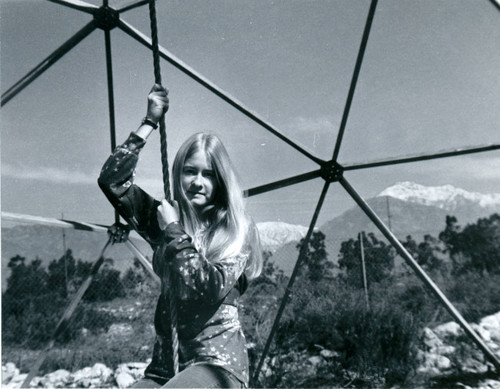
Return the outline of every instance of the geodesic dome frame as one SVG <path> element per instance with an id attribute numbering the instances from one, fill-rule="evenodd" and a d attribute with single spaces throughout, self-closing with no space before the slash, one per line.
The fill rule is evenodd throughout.
<path id="1" fill-rule="evenodd" d="M 162 47 L 155 44 L 153 34 L 150 38 L 120 18 L 121 13 L 148 4 L 150 0 L 134 1 L 117 9 L 109 7 L 108 0 L 103 0 L 101 8 L 79 0 L 48 0 L 54 3 L 92 15 L 93 19 L 4 93 L 2 95 L 2 107 L 96 29 L 103 29 L 105 36 L 109 113 L 110 123 L 111 149 L 116 148 L 112 57 L 110 31 L 117 27 L 144 46 L 153 51 L 157 50 L 159 56 L 272 134 L 318 165 L 318 168 L 309 172 L 248 189 L 245 194 L 250 197 L 317 178 L 322 178 L 324 183 L 309 226 L 272 328 L 253 378 L 257 378 L 262 367 L 286 305 L 299 270 L 305 256 L 305 250 L 310 240 L 327 193 L 332 183 L 338 182 L 375 225 L 422 281 L 432 292 L 496 368 L 500 371 L 500 362 L 497 357 L 488 347 L 406 249 L 344 176 L 344 172 L 463 155 L 500 149 L 499 144 L 450 150 L 438 153 L 415 155 L 402 158 L 389 159 L 357 164 L 345 165 L 341 164 L 338 159 L 348 118 L 377 6 L 377 0 L 371 0 L 362 37 L 351 80 L 339 129 L 331 159 L 323 160 L 313 155 L 293 141 L 264 119 Z M 106 227 L 62 220 L 45 222 L 71 226 L 77 229 L 106 231 Z M 66 325 L 72 312 L 85 291 L 81 289 L 57 326 Z M 127 245 L 141 260 L 144 266 L 153 274 L 150 264 L 129 239 Z M 102 261 L 104 253 L 111 241 L 108 241 L 93 269 L 92 274 L 96 273 Z M 39 359 L 30 372 L 25 384 L 32 378 L 40 366 L 43 359 Z M 2 212 L 2 217 L 20 220 L 22 217 Z M 489 0 L 499 11 L 500 5 L 497 0 Z M 115 223 L 119 222 L 119 216 L 115 211 Z M 90 281 L 83 286 L 88 287 Z M 48 347 L 52 347 L 53 342 Z"/>

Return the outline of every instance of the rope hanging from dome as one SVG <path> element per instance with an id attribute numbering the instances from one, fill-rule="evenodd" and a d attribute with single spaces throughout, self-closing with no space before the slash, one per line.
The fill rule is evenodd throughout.
<path id="1" fill-rule="evenodd" d="M 170 309 L 171 335 L 172 347 L 173 371 L 175 375 L 179 372 L 179 367 L 178 352 L 179 346 L 177 324 L 177 307 L 174 289 L 174 285 L 171 281 L 171 275 L 168 266 L 166 272 L 162 286 L 162 296 L 167 299 Z M 151 36 L 153 59 L 155 83 L 162 84 L 160 64 L 160 56 L 158 40 L 158 33 L 156 15 L 155 0 L 150 0 L 149 5 Z M 167 149 L 167 137 L 164 116 L 161 117 L 159 125 L 161 154 L 162 169 L 165 199 L 171 203 L 171 198 L 169 172 Z"/>

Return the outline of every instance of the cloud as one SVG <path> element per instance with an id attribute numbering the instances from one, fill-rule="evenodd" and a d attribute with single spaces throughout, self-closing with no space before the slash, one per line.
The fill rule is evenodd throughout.
<path id="1" fill-rule="evenodd" d="M 78 171 L 73 171 L 51 167 L 34 168 L 25 166 L 16 166 L 2 163 L 2 177 L 31 181 L 40 181 L 59 184 L 65 184 L 72 185 L 76 184 L 83 185 L 96 185 L 98 176 L 98 172 L 93 172 L 89 173 Z M 155 177 L 140 176 L 136 178 L 137 183 L 147 191 L 158 198 L 162 198 L 163 188 L 161 173 Z"/>
<path id="2" fill-rule="evenodd" d="M 314 132 L 330 133 L 336 128 L 329 117 L 324 116 L 320 117 L 309 117 L 299 116 L 290 120 L 289 129 L 299 132 L 305 132 L 309 133 Z"/>
<path id="3" fill-rule="evenodd" d="M 465 163 L 461 165 L 459 170 L 460 174 L 464 174 L 484 180 L 500 180 L 500 157 L 491 157 L 489 158 L 484 158 L 474 159 L 470 158 L 470 163 Z"/>
<path id="4" fill-rule="evenodd" d="M 96 174 L 91 174 L 78 171 L 73 171 L 50 167 L 39 167 L 35 168 L 23 166 L 15 166 L 3 163 L 2 166 L 2 176 L 16 179 L 42 181 L 55 183 L 72 184 L 90 184 L 95 185 L 97 178 Z"/>
<path id="5" fill-rule="evenodd" d="M 313 154 L 321 158 L 328 158 L 332 154 L 335 137 L 337 133 L 338 125 L 335 121 L 334 118 L 327 115 L 314 117 L 298 116 L 289 118 L 285 127 L 287 130 L 284 134 L 304 148 Z"/>

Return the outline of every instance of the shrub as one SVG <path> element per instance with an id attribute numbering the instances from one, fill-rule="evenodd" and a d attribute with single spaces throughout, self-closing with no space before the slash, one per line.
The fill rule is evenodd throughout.
<path id="1" fill-rule="evenodd" d="M 476 322 L 483 317 L 498 312 L 500 305 L 500 284 L 498 281 L 498 274 L 491 274 L 486 272 L 482 274 L 474 272 L 468 272 L 462 274 L 451 280 L 450 284 L 447 289 L 447 294 L 458 310 L 461 312 L 465 319 L 471 322 Z"/>

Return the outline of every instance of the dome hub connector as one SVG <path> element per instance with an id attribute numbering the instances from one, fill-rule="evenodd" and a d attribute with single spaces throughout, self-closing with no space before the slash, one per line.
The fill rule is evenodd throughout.
<path id="1" fill-rule="evenodd" d="M 343 175 L 344 169 L 341 165 L 336 162 L 332 160 L 326 162 L 322 164 L 321 169 L 320 175 L 325 181 L 330 182 L 334 182 L 339 181 L 339 180 Z"/>
<path id="2" fill-rule="evenodd" d="M 102 6 L 95 11 L 93 15 L 96 22 L 97 27 L 103 30 L 108 31 L 118 26 L 119 22 L 119 13 L 114 9 L 107 6 Z"/>

